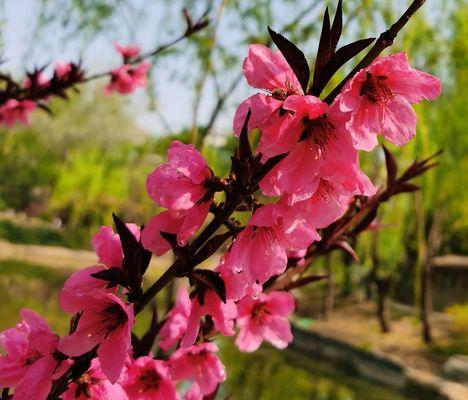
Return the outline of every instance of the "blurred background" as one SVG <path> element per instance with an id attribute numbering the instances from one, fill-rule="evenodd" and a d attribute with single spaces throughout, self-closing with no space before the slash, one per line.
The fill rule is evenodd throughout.
<path id="1" fill-rule="evenodd" d="M 82 86 L 68 101 L 55 100 L 51 103 L 52 115 L 36 111 L 29 126 L 0 131 L 0 291 L 1 295 L 0 330 L 17 323 L 19 309 L 26 306 L 44 314 L 58 333 L 67 331 L 67 316 L 59 310 L 56 295 L 70 271 L 95 263 L 89 240 L 102 224 L 111 225 L 113 211 L 126 220 L 142 224 L 157 211 L 145 192 L 145 176 L 163 160 L 169 144 L 175 138 L 198 145 L 217 174 L 226 174 L 235 142 L 230 128 L 236 105 L 253 92 L 242 77 L 241 66 L 249 43 L 269 44 L 266 26 L 281 32 L 302 48 L 310 61 L 314 58 L 324 9 L 328 5 L 334 11 L 337 2 L 321 0 L 204 0 L 194 1 L 172 0 L 4 0 L 0 1 L 1 69 L 21 80 L 26 70 L 49 65 L 58 60 L 82 61 L 87 73 L 98 73 L 120 65 L 114 42 L 138 44 L 147 52 L 179 34 L 185 27 L 181 12 L 185 6 L 195 18 L 208 10 L 211 23 L 208 28 L 152 60 L 149 88 L 127 97 L 103 95 L 104 82 L 96 81 Z M 416 106 L 419 121 L 417 137 L 403 149 L 391 147 L 402 169 L 417 157 L 422 159 L 444 148 L 438 167 L 425 174 L 418 182 L 423 190 L 394 198 L 380 210 L 376 225 L 355 244 L 359 263 L 337 253 L 316 263 L 317 273 L 329 273 L 331 278 L 296 293 L 300 306 L 294 322 L 299 329 L 367 352 L 395 356 L 402 365 L 461 382 L 468 382 L 468 343 L 468 137 L 466 127 L 468 68 L 468 2 L 464 0 L 429 1 L 399 35 L 391 51 L 406 50 L 413 66 L 441 77 L 444 94 L 435 102 Z M 240 354 L 228 339 L 222 346 L 230 377 L 222 391 L 239 399 L 381 399 L 425 398 L 422 392 L 408 396 L 390 385 L 375 383 L 311 350 L 277 352 L 266 346 L 254 355 Z M 343 2 L 345 27 L 341 44 L 377 35 L 399 17 L 410 1 L 348 0 Z M 385 183 L 385 166 L 381 148 L 361 157 L 364 169 L 376 184 Z M 155 276 L 169 264 L 166 259 L 156 261 Z M 424 326 L 431 331 L 431 340 L 422 334 Z M 351 64 L 332 81 L 337 84 Z"/>

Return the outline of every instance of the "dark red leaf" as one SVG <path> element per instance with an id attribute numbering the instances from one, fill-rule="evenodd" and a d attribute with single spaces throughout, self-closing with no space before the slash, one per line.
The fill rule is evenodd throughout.
<path id="1" fill-rule="evenodd" d="M 398 186 L 394 192 L 392 193 L 394 194 L 403 193 L 407 193 L 414 192 L 420 190 L 420 186 L 410 183 L 405 182 Z"/>
<path id="2" fill-rule="evenodd" d="M 331 40 L 330 20 L 329 19 L 328 7 L 327 7 L 324 14 L 321 34 L 318 48 L 317 53 L 312 86 L 311 89 L 311 94 L 316 95 L 318 86 L 321 79 L 321 75 L 324 68 L 327 63 L 332 55 Z"/>
<path id="3" fill-rule="evenodd" d="M 292 290 L 292 289 L 304 286 L 310 283 L 320 281 L 324 279 L 328 279 L 330 275 L 312 275 L 297 280 L 291 283 L 285 287 L 285 290 Z"/>
<path id="4" fill-rule="evenodd" d="M 135 252 L 135 250 L 138 246 L 138 242 L 134 235 L 128 228 L 124 222 L 114 213 L 112 214 L 116 229 L 118 234 L 120 238 L 122 245 L 124 256 L 129 256 Z"/>
<path id="5" fill-rule="evenodd" d="M 338 248 L 340 248 L 350 254 L 352 258 L 355 262 L 359 262 L 359 258 L 350 244 L 343 240 L 342 241 L 338 241 L 334 243 L 334 247 L 335 246 Z"/>
<path id="6" fill-rule="evenodd" d="M 387 187 L 391 187 L 395 181 L 397 176 L 398 168 L 397 163 L 393 155 L 388 149 L 385 145 L 383 145 L 384 155 L 385 153 L 385 158 L 387 173 Z"/>
<path id="7" fill-rule="evenodd" d="M 341 36 L 343 24 L 342 7 L 342 0 L 339 0 L 338 2 L 336 11 L 331 30 L 331 52 L 334 53 L 337 45 Z"/>
<path id="8" fill-rule="evenodd" d="M 360 233 L 368 227 L 375 219 L 377 215 L 378 208 L 377 207 L 373 207 L 360 221 L 354 228 L 350 233 L 349 235 L 354 236 Z"/>
<path id="9" fill-rule="evenodd" d="M 203 302 L 204 292 L 206 289 L 210 289 L 216 292 L 216 293 L 225 304 L 226 300 L 226 289 L 225 284 L 223 280 L 220 276 L 218 272 L 210 270 L 200 269 L 196 269 L 191 272 L 189 278 L 192 284 L 195 284 L 197 287 L 197 295 L 201 295 L 202 299 L 201 303 Z"/>
<path id="10" fill-rule="evenodd" d="M 253 182 L 258 182 L 274 167 L 287 156 L 287 152 L 270 158 L 263 164 L 261 166 L 258 170 L 253 178 Z"/>
<path id="11" fill-rule="evenodd" d="M 175 253 L 176 251 L 176 250 L 179 246 L 177 239 L 177 235 L 175 234 L 161 231 L 160 234 L 171 246 L 174 251 Z"/>
<path id="12" fill-rule="evenodd" d="M 245 120 L 239 137 L 238 150 L 238 157 L 242 160 L 246 160 L 251 158 L 252 156 L 252 150 L 249 142 L 248 135 L 248 124 L 251 117 L 251 110 L 249 109 Z"/>
<path id="13" fill-rule="evenodd" d="M 130 290 L 127 295 L 128 301 L 136 301 L 141 294 L 141 291 L 143 276 L 149 265 L 151 259 L 152 253 L 144 248 L 141 243 L 137 240 L 133 234 L 128 228 L 125 223 L 121 220 L 113 213 L 113 216 L 116 227 L 122 246 L 124 257 L 122 264 L 123 271 L 127 273 L 128 287 Z"/>
<path id="14" fill-rule="evenodd" d="M 324 68 L 320 77 L 320 80 L 314 90 L 315 95 L 319 95 L 336 72 L 348 61 L 354 57 L 371 44 L 375 39 L 373 38 L 367 38 L 349 44 L 344 46 L 334 53 L 331 57 Z"/>
<path id="15" fill-rule="evenodd" d="M 104 269 L 98 272 L 91 274 L 92 277 L 102 280 L 119 284 L 126 286 L 127 282 L 126 275 L 123 269 L 117 267 L 113 267 L 109 269 Z"/>
<path id="16" fill-rule="evenodd" d="M 310 69 L 306 59 L 303 52 L 295 45 L 283 36 L 277 33 L 268 26 L 268 31 L 272 40 L 278 48 L 283 55 L 295 74 L 305 94 L 306 93 L 310 75 Z"/>
<path id="17" fill-rule="evenodd" d="M 213 237 L 209 240 L 207 242 L 203 247 L 203 248 L 199 250 L 195 256 L 194 264 L 197 265 L 199 264 L 214 254 L 227 239 L 232 236 L 231 230 Z"/>

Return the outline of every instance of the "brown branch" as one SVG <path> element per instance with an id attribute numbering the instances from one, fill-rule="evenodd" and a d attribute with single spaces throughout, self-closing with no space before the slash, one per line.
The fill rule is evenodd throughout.
<path id="1" fill-rule="evenodd" d="M 0 105 L 4 104 L 8 99 L 40 101 L 52 95 L 64 97 L 64 92 L 69 89 L 73 88 L 77 85 L 89 82 L 98 79 L 111 76 L 113 70 L 111 70 L 83 77 L 84 76 L 80 76 L 75 80 L 68 82 L 56 82 L 59 86 L 55 88 L 48 86 L 36 88 L 32 94 L 29 88 L 24 88 L 12 80 L 9 76 L 0 73 L 0 80 L 6 81 L 9 86 L 5 89 L 0 91 Z M 151 58 L 161 53 L 185 39 L 188 38 L 197 32 L 205 28 L 208 24 L 205 13 L 194 23 L 189 19 L 188 14 L 184 13 L 187 21 L 187 28 L 182 34 L 166 43 L 159 46 L 152 51 L 126 61 L 126 64 L 134 65 L 146 59 Z M 80 68 L 79 72 L 83 74 Z"/>
<path id="2" fill-rule="evenodd" d="M 381 34 L 376 42 L 366 55 L 346 77 L 341 81 L 339 85 L 332 90 L 324 100 L 326 103 L 331 104 L 348 81 L 358 72 L 363 68 L 365 68 L 371 64 L 373 60 L 379 56 L 383 50 L 392 45 L 399 32 L 416 12 L 425 2 L 425 0 L 414 0 L 402 16 L 387 30 Z"/>
<path id="3" fill-rule="evenodd" d="M 236 195 L 234 198 L 227 202 L 221 211 L 215 215 L 214 219 L 210 222 L 200 234 L 189 246 L 186 253 L 194 256 L 201 247 L 224 223 L 242 201 L 242 197 Z M 151 300 L 155 296 L 169 283 L 169 281 L 179 274 L 182 270 L 187 268 L 191 270 L 196 266 L 193 264 L 191 259 L 185 260 L 179 257 L 174 262 L 164 273 L 142 296 L 139 302 L 135 304 L 135 314 L 138 314 Z"/>

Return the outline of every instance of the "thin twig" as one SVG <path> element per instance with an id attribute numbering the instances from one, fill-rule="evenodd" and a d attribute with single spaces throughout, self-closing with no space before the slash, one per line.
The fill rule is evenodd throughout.
<path id="1" fill-rule="evenodd" d="M 392 45 L 397 35 L 415 13 L 425 2 L 425 0 L 414 0 L 402 16 L 387 30 L 381 34 L 373 46 L 366 55 L 356 66 L 340 83 L 340 84 L 333 89 L 324 100 L 324 101 L 330 105 L 348 81 L 358 72 L 363 68 L 365 68 L 371 64 L 373 60 L 379 56 L 383 50 Z"/>

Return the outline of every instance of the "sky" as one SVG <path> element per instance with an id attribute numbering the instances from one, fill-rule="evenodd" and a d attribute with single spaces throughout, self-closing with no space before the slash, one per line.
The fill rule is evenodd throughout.
<path id="1" fill-rule="evenodd" d="M 152 2 L 150 7 L 144 7 L 148 0 L 130 0 L 127 4 L 144 13 L 119 13 L 116 22 L 97 37 L 74 37 L 66 36 L 66 30 L 57 22 L 53 21 L 49 29 L 35 42 L 35 27 L 40 7 L 41 0 L 3 0 L 5 13 L 2 36 L 4 42 L 3 67 L 17 77 L 24 75 L 25 67 L 31 69 L 35 66 L 41 66 L 54 60 L 75 60 L 82 59 L 85 69 L 91 73 L 104 71 L 119 66 L 120 58 L 114 48 L 114 42 L 119 41 L 124 44 L 137 43 L 146 51 L 150 51 L 160 44 L 178 35 L 183 28 L 180 17 L 181 5 L 184 1 L 170 1 L 160 0 Z M 170 56 L 164 58 L 155 65 L 152 82 L 156 91 L 157 108 L 169 127 L 164 124 L 157 113 L 149 112 L 148 97 L 141 91 L 130 97 L 128 110 L 130 114 L 135 116 L 137 123 L 152 134 L 159 135 L 173 133 L 190 126 L 192 119 L 193 91 L 187 88 L 187 78 L 193 70 L 191 55 L 190 53 L 176 57 Z M 218 40 L 240 57 L 235 71 L 237 75 L 241 69 L 243 55 L 247 53 L 247 46 L 236 34 L 240 29 L 232 29 L 232 22 L 227 14 L 224 18 L 219 32 Z M 215 132 L 225 133 L 230 131 L 236 105 L 255 91 L 243 80 L 233 94 L 217 123 Z M 293 18 L 299 11 L 311 4 L 313 0 L 297 0 L 288 2 L 286 7 L 282 2 L 273 3 L 281 5 L 273 9 L 277 29 Z M 209 81 L 200 106 L 200 124 L 207 123 L 214 101 L 214 84 Z M 317 1 L 317 6 L 308 23 L 314 23 L 322 12 L 326 1 Z M 397 0 L 393 3 L 397 9 L 403 9 L 409 1 Z M 48 0 L 48 4 L 55 6 L 69 0 Z M 307 50 L 312 52 L 317 39 L 312 37 Z M 225 81 L 229 81 L 234 77 L 229 75 Z"/>
<path id="2" fill-rule="evenodd" d="M 2 67 L 18 78 L 24 75 L 25 67 L 30 69 L 48 63 L 52 60 L 77 60 L 81 57 L 84 67 L 90 73 L 105 71 L 120 65 L 120 57 L 114 49 L 114 41 L 121 41 L 125 44 L 130 43 L 130 37 L 146 51 L 150 51 L 169 38 L 177 36 L 184 26 L 181 26 L 179 31 L 169 32 L 171 27 L 165 32 L 161 28 L 158 33 L 160 38 L 154 39 L 155 35 L 147 29 L 137 29 L 135 33 L 122 26 L 90 40 L 85 43 L 68 38 L 66 43 L 60 40 L 60 35 L 54 34 L 60 31 L 61 26 L 53 27 L 45 40 L 41 39 L 41 48 L 39 53 L 34 47 L 34 42 L 32 37 L 37 19 L 39 0 L 5 0 L 5 24 L 3 30 L 4 51 L 2 57 L 5 61 Z M 190 125 L 192 118 L 192 94 L 178 76 L 174 77 L 174 71 L 180 75 L 184 75 L 183 69 L 189 67 L 190 60 L 175 60 L 169 55 L 155 68 L 153 82 L 156 88 L 158 108 L 172 131 L 177 131 Z M 138 123 L 152 134 L 161 135 L 170 133 L 155 113 L 148 112 L 148 99 L 141 89 L 134 95 L 130 96 L 129 106 L 130 114 L 135 115 Z M 224 132 L 231 129 L 231 123 L 236 104 L 242 100 L 240 93 L 222 115 L 217 124 L 217 129 Z M 213 85 L 208 84 L 201 104 L 200 123 L 206 122 L 213 104 Z M 239 92 L 249 94 L 248 86 L 242 82 Z M 159 6 L 154 6 L 153 11 L 155 21 L 160 13 Z M 180 9 L 173 9 L 174 21 L 179 19 Z M 151 18 L 146 15 L 145 28 Z M 155 22 L 156 27 L 160 22 Z M 137 3 L 141 0 L 133 0 Z"/>

